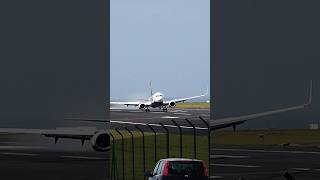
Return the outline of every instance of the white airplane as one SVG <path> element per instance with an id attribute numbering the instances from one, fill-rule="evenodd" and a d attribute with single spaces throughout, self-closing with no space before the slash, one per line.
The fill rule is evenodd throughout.
<path id="1" fill-rule="evenodd" d="M 91 141 L 92 148 L 97 151 L 103 152 L 111 150 L 110 143 L 110 132 L 107 130 L 99 130 L 95 128 L 83 127 L 79 127 L 77 128 L 67 128 L 45 129 L 31 129 L 9 128 L 0 128 L 0 133 L 11 134 L 38 134 L 53 138 L 55 139 L 55 143 L 61 138 L 74 139 L 78 139 L 83 143 L 87 140 Z M 292 106 L 285 108 L 278 109 L 252 114 L 234 117 L 215 119 L 210 120 L 210 131 L 221 129 L 228 127 L 233 127 L 235 131 L 236 126 L 250 120 L 258 118 L 282 113 L 292 111 L 303 109 L 310 105 L 312 100 L 312 81 L 310 85 L 309 95 L 307 101 L 303 104 Z M 73 119 L 65 119 L 67 120 L 86 121 L 93 122 L 112 123 L 116 123 L 132 125 L 143 126 L 156 126 L 158 127 L 163 125 L 158 124 L 149 124 L 141 122 L 132 122 L 116 121 L 105 119 Z M 163 124 L 169 128 L 178 128 L 177 126 L 170 124 Z M 195 127 L 196 129 L 203 130 L 207 130 L 207 128 L 199 127 Z M 179 126 L 182 128 L 189 129 L 194 127 L 184 126 Z"/>
<path id="2" fill-rule="evenodd" d="M 118 105 L 135 106 L 142 110 L 143 108 L 147 112 L 151 111 L 149 109 L 150 107 L 154 108 L 158 108 L 163 110 L 163 112 L 167 112 L 167 107 L 175 107 L 177 103 L 185 102 L 186 101 L 192 99 L 203 97 L 207 95 L 208 95 L 208 88 L 206 93 L 201 95 L 184 98 L 175 99 L 169 100 L 165 100 L 164 95 L 163 93 L 159 92 L 153 93 L 151 87 L 151 95 L 148 100 L 135 101 L 129 102 L 110 102 L 110 105 Z"/>

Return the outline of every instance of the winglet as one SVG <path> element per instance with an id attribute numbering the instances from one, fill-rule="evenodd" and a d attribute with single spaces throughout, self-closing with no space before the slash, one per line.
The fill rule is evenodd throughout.
<path id="1" fill-rule="evenodd" d="M 209 94 L 209 88 L 207 86 L 206 93 L 203 95 L 206 96 Z"/>
<path id="2" fill-rule="evenodd" d="M 313 82 L 314 81 L 310 80 L 310 85 L 309 89 L 308 100 L 306 104 L 304 105 L 306 106 L 310 105 L 312 102 L 312 96 Z"/>

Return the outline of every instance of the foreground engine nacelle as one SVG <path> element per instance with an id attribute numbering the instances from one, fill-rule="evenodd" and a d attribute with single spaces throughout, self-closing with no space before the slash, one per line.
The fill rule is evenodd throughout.
<path id="1" fill-rule="evenodd" d="M 173 101 L 170 101 L 169 106 L 171 107 L 175 107 L 176 105 L 177 104 Z"/>
<path id="2" fill-rule="evenodd" d="M 139 109 L 144 109 L 145 108 L 145 104 L 139 104 Z"/>
<path id="3" fill-rule="evenodd" d="M 92 148 L 97 151 L 102 152 L 109 151 L 111 147 L 110 146 L 110 137 L 109 133 L 104 131 L 99 131 L 101 132 L 97 132 L 91 139 Z"/>

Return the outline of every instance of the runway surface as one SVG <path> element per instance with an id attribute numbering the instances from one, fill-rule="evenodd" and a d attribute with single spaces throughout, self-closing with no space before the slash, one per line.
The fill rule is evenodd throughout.
<path id="1" fill-rule="evenodd" d="M 106 180 L 109 174 L 108 170 L 109 166 L 109 153 L 98 153 L 90 150 L 89 144 L 87 142 L 82 150 L 79 141 L 74 148 L 70 148 L 74 142 L 70 144 L 68 141 L 59 143 L 54 147 L 52 140 L 49 142 L 44 137 L 32 135 L 15 135 L 3 138 L 3 135 L 0 135 L 0 179 L 7 180 L 30 179 L 35 180 L 39 179 L 54 180 L 92 180 Z"/>
<path id="2" fill-rule="evenodd" d="M 110 158 L 108 153 L 102 153 L 93 151 L 91 147 L 90 142 L 86 141 L 83 147 L 80 142 L 81 141 L 66 139 L 60 139 L 57 144 L 54 144 L 54 139 L 45 137 L 40 135 L 0 135 L 0 179 L 8 180 L 29 179 L 35 180 L 39 179 L 54 180 L 71 180 L 75 179 L 80 180 L 95 180 L 108 179 L 109 175 L 109 168 Z M 182 118 L 188 118 L 197 125 L 203 125 L 199 120 L 197 116 L 202 115 L 204 118 L 209 116 L 209 110 L 189 110 L 175 109 L 169 112 L 153 111 L 148 113 L 135 109 L 119 109 L 115 110 L 111 110 L 111 120 L 126 122 L 157 123 L 172 124 L 171 119 L 176 119 L 178 123 L 185 124 Z M 124 128 L 124 124 L 115 123 L 114 126 L 120 129 Z M 125 127 L 134 128 L 134 124 L 125 124 Z M 93 126 L 90 122 L 87 126 Z"/>
<path id="3" fill-rule="evenodd" d="M 75 179 L 86 180 L 86 179 L 95 180 L 107 179 L 110 160 L 108 153 L 99 153 L 92 150 L 89 142 L 86 142 L 83 147 L 79 141 L 61 139 L 55 146 L 53 139 L 42 136 L 28 135 L 0 135 L 0 179 L 16 180 L 17 179 L 31 179 L 35 180 L 39 179 L 56 180 L 64 179 L 71 180 Z M 250 146 L 223 147 L 217 146 L 212 151 L 210 162 L 210 167 L 213 173 L 211 179 L 216 179 L 237 180 L 242 177 L 246 180 L 262 179 L 283 180 L 282 174 L 287 171 L 297 179 L 312 180 L 320 179 L 320 151 L 317 149 L 301 149 L 295 150 L 266 148 L 260 149 Z M 199 116 L 209 120 L 209 110 L 187 109 L 174 109 L 169 112 L 153 111 L 148 113 L 135 109 L 111 109 L 111 120 L 121 122 L 146 123 L 155 123 L 172 124 L 171 119 L 176 120 L 179 124 L 188 125 L 183 118 L 189 118 L 197 127 L 206 127 L 198 117 Z M 112 127 L 123 129 L 125 126 L 134 129 L 135 124 L 112 123 Z M 170 131 L 176 131 L 171 128 Z"/>
<path id="4" fill-rule="evenodd" d="M 285 180 L 283 174 L 288 171 L 295 179 L 312 180 L 320 179 L 320 151 L 305 150 L 303 149 L 295 150 L 277 149 L 267 148 L 261 149 L 243 146 L 238 147 L 228 148 L 214 148 L 212 152 L 210 165 L 213 175 L 211 179 L 237 180 L 241 178 L 245 180 L 256 180 L 260 179 Z"/>
<path id="5" fill-rule="evenodd" d="M 135 125 L 142 127 L 145 131 L 150 131 L 150 129 L 140 124 L 157 124 L 162 123 L 165 125 L 174 125 L 172 120 L 176 121 L 179 125 L 183 126 L 187 126 L 191 127 L 185 120 L 186 118 L 192 122 L 194 126 L 205 129 L 206 125 L 199 119 L 199 116 L 203 118 L 204 120 L 209 121 L 210 117 L 210 109 L 184 109 L 178 108 L 168 109 L 168 112 L 163 112 L 159 109 L 150 109 L 150 112 L 145 112 L 136 108 L 132 109 L 119 108 L 119 109 L 110 109 L 111 128 L 122 128 L 127 127 L 136 130 Z M 172 132 L 177 132 L 177 128 L 171 128 Z M 164 129 L 161 128 L 156 128 L 160 131 Z"/>

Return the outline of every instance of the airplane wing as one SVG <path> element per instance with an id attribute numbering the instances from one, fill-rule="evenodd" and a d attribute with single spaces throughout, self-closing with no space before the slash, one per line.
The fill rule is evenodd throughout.
<path id="1" fill-rule="evenodd" d="M 168 101 L 164 101 L 164 103 L 165 105 L 169 105 L 171 102 L 178 103 L 184 102 L 188 100 L 198 98 L 203 97 L 207 95 L 208 95 L 208 89 L 207 92 L 204 94 L 196 96 L 188 97 L 184 98 L 174 99 Z"/>
<path id="2" fill-rule="evenodd" d="M 76 139 L 80 140 L 83 145 L 86 140 L 90 140 L 91 142 L 92 147 L 94 150 L 102 152 L 110 150 L 110 146 L 109 131 L 105 130 L 100 130 L 95 127 L 80 127 L 68 128 L 62 127 L 64 128 L 48 129 L 31 129 L 9 128 L 0 128 L 0 134 L 32 134 L 43 135 L 47 137 L 51 137 L 55 139 L 55 143 L 57 143 L 58 139 L 62 138 L 69 139 Z"/>
<path id="3" fill-rule="evenodd" d="M 238 125 L 243 123 L 246 121 L 262 117 L 272 115 L 286 112 L 303 109 L 310 105 L 312 101 L 312 80 L 310 83 L 309 96 L 307 102 L 303 104 L 289 107 L 285 108 L 277 109 L 269 111 L 262 112 L 253 114 L 238 116 L 234 117 L 230 117 L 213 120 L 210 123 L 210 130 L 215 130 L 224 128 L 229 127 L 233 127 L 235 131 L 236 125 Z"/>
<path id="4" fill-rule="evenodd" d="M 97 128 L 93 127 L 76 127 L 74 128 L 65 128 L 45 129 L 30 129 L 10 128 L 0 128 L 0 133 L 3 134 L 38 134 L 50 137 L 64 138 L 77 139 L 90 139 L 93 135 L 94 137 L 95 133 L 99 131 Z"/>
<path id="5" fill-rule="evenodd" d="M 211 130 L 215 130 L 224 128 L 232 126 L 235 128 L 235 126 L 243 123 L 248 120 L 256 119 L 257 118 L 272 115 L 290 111 L 292 111 L 306 108 L 309 104 L 308 103 L 302 105 L 294 106 L 286 108 L 274 110 L 258 113 L 246 115 L 241 116 L 224 118 L 213 120 L 210 123 L 211 127 L 210 128 Z"/>
<path id="6" fill-rule="evenodd" d="M 30 129 L 8 128 L 0 128 L 0 134 L 32 134 L 43 135 L 47 137 L 51 137 L 54 138 L 54 142 L 57 143 L 59 139 L 63 138 L 64 139 L 77 139 L 81 140 L 82 145 L 86 140 L 91 141 L 91 145 L 94 150 L 101 152 L 105 152 L 110 150 L 110 146 L 109 131 L 100 129 L 99 131 L 96 127 L 84 127 L 66 128 L 62 127 L 64 128 L 48 129 Z"/>
<path id="7" fill-rule="evenodd" d="M 309 94 L 307 102 L 303 104 L 299 105 L 292 106 L 284 108 L 276 109 L 274 110 L 257 113 L 252 114 L 233 117 L 230 117 L 218 119 L 214 119 L 210 121 L 210 129 L 211 131 L 228 127 L 233 127 L 235 131 L 236 125 L 237 125 L 241 124 L 249 120 L 255 119 L 266 116 L 273 115 L 286 112 L 303 109 L 310 105 L 312 101 L 312 82 L 311 80 L 310 85 Z M 111 121 L 103 119 L 82 119 L 66 118 L 66 120 L 86 121 L 93 122 L 105 122 L 123 124 L 133 125 L 152 126 L 162 126 L 159 124 L 150 124 L 138 122 L 131 122 L 117 121 L 111 120 Z M 165 124 L 164 126 L 172 128 L 177 128 L 177 126 L 170 124 Z M 196 129 L 203 130 L 207 130 L 207 128 L 201 127 L 195 127 Z M 194 127 L 186 126 L 181 126 L 181 128 L 190 129 Z"/>
<path id="8" fill-rule="evenodd" d="M 110 105 L 119 105 L 134 106 L 139 106 L 140 104 L 144 104 L 146 106 L 150 106 L 151 103 L 148 101 L 144 102 L 146 101 L 134 101 L 130 102 L 110 102 Z"/>

